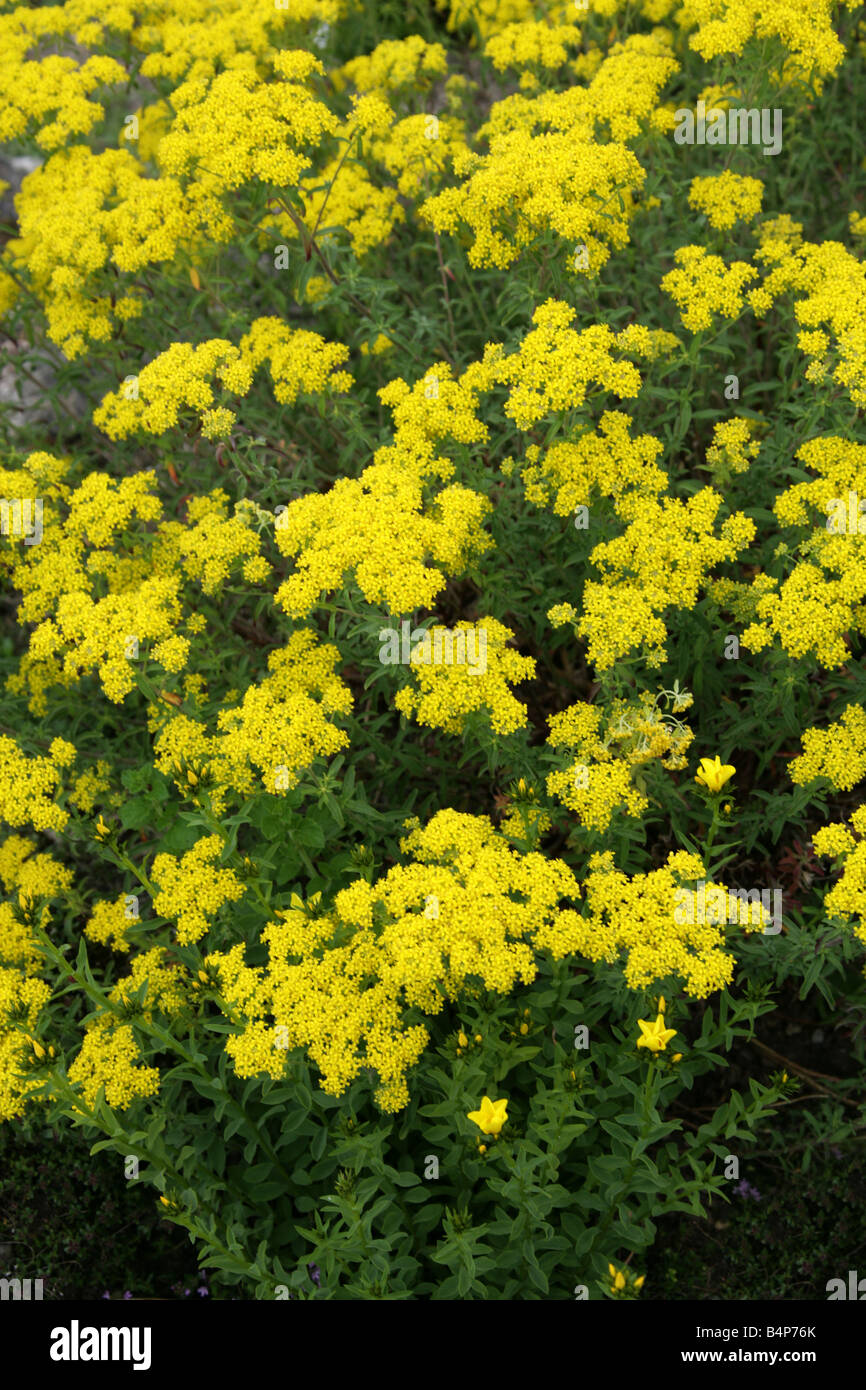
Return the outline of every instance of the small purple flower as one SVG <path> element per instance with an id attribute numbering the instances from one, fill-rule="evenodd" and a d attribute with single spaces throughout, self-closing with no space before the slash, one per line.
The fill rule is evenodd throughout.
<path id="1" fill-rule="evenodd" d="M 320 1280 L 321 1278 L 319 1266 L 310 1263 L 307 1267 L 307 1272 L 312 1282 L 318 1287 L 320 1287 Z"/>
<path id="2" fill-rule="evenodd" d="M 128 1290 L 124 1292 L 123 1298 L 126 1300 L 130 1300 L 132 1297 L 131 1291 Z"/>
<path id="3" fill-rule="evenodd" d="M 746 1179 L 742 1179 L 738 1185 L 732 1190 L 738 1195 L 744 1198 L 750 1198 L 759 1202 L 762 1199 L 759 1191 L 750 1184 Z"/>
<path id="4" fill-rule="evenodd" d="M 107 1291 L 102 1294 L 102 1299 L 110 1299 L 110 1293 L 111 1292 Z"/>
<path id="5" fill-rule="evenodd" d="M 185 1290 L 184 1288 L 184 1297 L 188 1297 L 190 1293 L 190 1289 L 186 1288 Z"/>
<path id="6" fill-rule="evenodd" d="M 205 1287 L 202 1286 L 197 1289 L 197 1293 L 201 1296 L 209 1297 L 209 1290 Z"/>

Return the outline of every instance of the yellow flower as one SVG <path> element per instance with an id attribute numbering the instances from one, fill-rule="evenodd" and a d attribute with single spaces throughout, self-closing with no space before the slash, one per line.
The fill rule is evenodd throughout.
<path id="1" fill-rule="evenodd" d="M 634 1281 L 635 1285 L 635 1288 L 640 1289 L 643 1285 L 645 1281 L 645 1276 L 641 1275 Z"/>
<path id="2" fill-rule="evenodd" d="M 482 1041 L 482 1036 L 480 1033 L 475 1035 L 474 1041 L 477 1043 L 481 1043 Z"/>
<path id="3" fill-rule="evenodd" d="M 467 1117 L 477 1125 L 484 1133 L 497 1137 L 507 1120 L 507 1111 L 508 1099 L 493 1101 L 486 1095 L 482 1099 L 480 1110 L 467 1113 Z"/>
<path id="4" fill-rule="evenodd" d="M 658 1012 L 661 1016 L 665 1013 L 666 1005 L 665 999 L 663 995 L 659 997 L 658 1006 Z"/>
<path id="5" fill-rule="evenodd" d="M 487 1146 L 483 1144 L 478 1144 L 478 1150 L 479 1154 L 484 1155 L 487 1151 Z"/>
<path id="6" fill-rule="evenodd" d="M 679 1053 L 674 1053 L 671 1059 L 673 1063 L 678 1063 L 682 1058 L 683 1054 Z"/>
<path id="7" fill-rule="evenodd" d="M 695 781 L 705 786 L 713 793 L 719 792 L 736 770 L 733 765 L 722 765 L 717 754 L 714 759 L 704 758 L 700 759 L 700 770 L 696 776 Z"/>
<path id="8" fill-rule="evenodd" d="M 218 834 L 201 839 L 180 858 L 167 853 L 156 854 L 151 870 L 154 881 L 160 890 L 154 897 L 154 909 L 162 916 L 174 919 L 177 924 L 177 939 L 182 946 L 198 940 L 209 930 L 210 920 L 227 902 L 235 902 L 244 895 L 244 886 L 232 870 L 216 866 L 224 846 Z"/>
<path id="9" fill-rule="evenodd" d="M 647 1047 L 654 1052 L 658 1052 L 664 1049 L 671 1038 L 676 1035 L 676 1030 L 664 1028 L 664 1014 L 659 1013 L 655 1022 L 651 1023 L 639 1019 L 638 1024 L 641 1030 L 641 1036 L 636 1043 L 638 1047 Z"/>
<path id="10" fill-rule="evenodd" d="M 625 1274 L 610 1262 L 608 1268 L 612 1281 L 611 1288 L 611 1292 L 620 1292 L 625 1288 L 626 1282 Z"/>
<path id="11" fill-rule="evenodd" d="M 468 1046 L 469 1040 L 467 1036 L 461 1031 L 458 1035 L 458 1043 L 460 1048 L 464 1048 Z"/>
<path id="12" fill-rule="evenodd" d="M 759 179 L 737 175 L 729 170 L 720 174 L 692 179 L 688 201 L 690 205 L 706 215 L 710 226 L 717 229 L 729 229 L 738 221 L 751 222 L 761 210 L 763 186 Z"/>
<path id="13" fill-rule="evenodd" d="M 520 1025 L 520 1033 L 525 1036 L 529 1030 L 529 1026 L 525 1022 Z"/>
<path id="14" fill-rule="evenodd" d="M 102 840 L 107 839 L 111 833 L 110 828 L 101 814 L 96 824 L 95 833 L 97 839 Z"/>

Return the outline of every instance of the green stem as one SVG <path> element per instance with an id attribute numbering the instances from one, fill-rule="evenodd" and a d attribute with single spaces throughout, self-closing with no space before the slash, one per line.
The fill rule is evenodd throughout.
<path id="1" fill-rule="evenodd" d="M 719 814 L 719 806 L 718 797 L 714 797 L 712 804 L 712 820 L 707 835 L 704 846 L 704 856 L 705 862 L 708 862 L 709 854 L 721 821 Z"/>

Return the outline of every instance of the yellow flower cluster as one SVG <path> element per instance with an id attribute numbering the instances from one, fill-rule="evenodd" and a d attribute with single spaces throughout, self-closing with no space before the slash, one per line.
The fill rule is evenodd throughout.
<path id="1" fill-rule="evenodd" d="M 85 591 L 75 591 L 60 598 L 54 618 L 42 622 L 32 635 L 30 654 L 35 661 L 49 664 L 63 652 L 63 665 L 57 669 L 58 679 L 70 683 L 97 669 L 105 695 L 118 704 L 135 686 L 135 665 L 126 656 L 129 635 L 133 633 L 139 642 L 169 638 L 182 612 L 177 596 L 178 582 L 175 578 L 157 576 L 142 581 L 135 590 L 106 596 L 95 601 Z"/>
<path id="2" fill-rule="evenodd" d="M 0 734 L 0 820 L 14 827 L 32 826 L 36 830 L 63 830 L 68 820 L 68 814 L 57 803 L 55 798 L 63 780 L 53 758 L 38 755 L 28 756 L 13 738 Z"/>
<path id="3" fill-rule="evenodd" d="M 542 231 L 551 230 L 566 242 L 586 248 L 586 273 L 597 275 L 614 250 L 627 244 L 627 201 L 642 184 L 646 176 L 635 155 L 622 144 L 598 144 L 589 139 L 580 140 L 572 130 L 550 131 L 534 137 L 524 128 L 492 136 L 487 156 L 468 151 L 454 157 L 455 172 L 464 182 L 430 197 L 420 209 L 437 232 L 459 233 L 464 227 L 472 239 L 468 253 L 470 265 L 507 268 Z"/>
<path id="4" fill-rule="evenodd" d="M 134 995 L 144 986 L 142 1005 L 143 1016 L 151 1019 L 156 1009 L 169 1017 L 174 1017 L 182 1011 L 187 1002 L 189 976 L 184 967 L 170 961 L 168 952 L 160 947 L 152 947 L 134 957 L 130 962 L 130 973 L 120 979 L 110 993 L 109 998 L 112 1003 L 131 1008 Z"/>
<path id="5" fill-rule="evenodd" d="M 781 296 L 791 291 L 800 296 L 794 302 L 795 321 L 804 327 L 798 336 L 798 345 L 811 360 L 805 376 L 817 385 L 831 380 L 843 385 L 854 404 L 862 406 L 866 400 L 866 266 L 839 242 L 810 243 L 802 241 L 800 225 L 780 217 L 771 224 L 764 224 L 760 231 L 760 243 L 753 258 L 766 268 L 762 284 L 746 296 L 755 314 L 763 317 Z"/>
<path id="6" fill-rule="evenodd" d="M 318 226 L 324 216 L 324 235 L 329 227 L 341 228 L 349 235 L 354 253 L 359 259 L 375 248 L 384 246 L 397 223 L 405 220 L 405 213 L 395 189 L 377 185 L 362 165 L 334 158 L 309 180 L 314 186 L 308 191 L 304 187 L 304 217 L 308 226 Z M 276 224 L 288 235 L 289 219 L 285 216 L 275 219 Z"/>
<path id="7" fill-rule="evenodd" d="M 214 595 L 238 569 L 250 584 L 266 580 L 272 569 L 260 552 L 256 507 L 239 503 L 232 518 L 227 516 L 228 496 L 219 489 L 189 501 L 186 523 L 162 520 L 162 504 L 154 491 L 156 480 L 152 472 L 133 473 L 116 482 L 107 473 L 93 472 L 76 489 L 60 482 L 51 490 L 59 494 L 59 507 L 49 498 L 53 513 L 39 545 L 0 552 L 0 561 L 22 594 L 18 621 L 34 624 L 29 649 L 8 685 L 16 692 L 30 691 L 33 711 L 43 712 L 47 690 L 56 685 L 72 685 L 88 674 L 97 672 L 107 697 L 119 703 L 135 687 L 139 661 L 147 656 L 170 672 L 181 672 L 189 658 L 192 638 L 203 630 L 201 615 L 188 612 L 182 598 L 186 580 L 198 582 L 206 594 Z M 105 781 L 105 763 L 82 772 L 69 794 L 73 804 L 88 810 Z M 30 457 L 27 468 L 42 473 L 47 468 Z"/>
<path id="8" fill-rule="evenodd" d="M 511 693 L 509 686 L 529 678 L 535 673 L 536 662 L 506 645 L 514 636 L 506 626 L 491 618 L 483 618 L 476 624 L 460 621 L 453 631 L 435 624 L 411 652 L 411 667 L 417 686 L 402 688 L 395 697 L 394 706 L 408 717 L 414 716 L 421 725 L 441 728 L 452 735 L 462 732 L 469 716 L 478 711 L 484 712 L 496 734 L 508 734 L 526 725 L 526 709 Z"/>
<path id="9" fill-rule="evenodd" d="M 332 370 L 348 357 L 348 349 L 340 343 L 326 343 L 319 334 L 306 330 L 294 330 L 277 318 L 256 319 L 237 347 L 219 338 L 195 346 L 176 342 L 141 369 L 139 375 L 105 397 L 92 418 L 113 440 L 141 431 L 157 435 L 188 421 L 188 411 L 196 411 L 205 438 L 221 437 L 230 434 L 237 415 L 225 406 L 217 404 L 217 390 L 240 396 L 248 394 L 256 370 L 266 362 L 274 387 L 275 398 L 282 403 L 293 404 L 300 395 L 345 391 L 353 383 L 349 372 Z"/>
<path id="10" fill-rule="evenodd" d="M 524 840 L 531 839 L 534 844 L 552 826 L 552 817 L 540 807 L 524 801 L 502 817 L 499 827 L 501 833 L 511 839 Z"/>
<path id="11" fill-rule="evenodd" d="M 319 756 L 332 755 L 348 743 L 347 735 L 330 721 L 330 716 L 349 713 L 352 703 L 351 691 L 334 672 L 340 654 L 334 646 L 319 644 L 311 629 L 301 629 L 292 634 L 285 646 L 272 652 L 268 659 L 269 672 L 260 682 L 249 685 L 237 705 L 223 708 L 218 716 L 216 731 L 210 732 L 205 722 L 165 707 L 153 713 L 155 767 L 169 775 L 183 766 L 198 779 L 206 778 L 214 809 L 221 814 L 228 802 L 253 794 L 258 789 L 280 796 L 297 784 L 299 774 Z M 186 796 L 191 792 L 186 774 L 176 784 Z"/>
<path id="12" fill-rule="evenodd" d="M 0 877 L 9 899 L 0 904 L 0 962 L 34 972 L 40 963 L 41 956 L 29 924 L 35 920 L 44 931 L 50 920 L 50 912 L 44 900 L 68 894 L 73 885 L 72 870 L 59 864 L 48 853 L 36 853 L 37 843 L 29 838 L 13 835 L 7 837 L 0 847 Z M 36 901 L 43 901 L 37 918 L 35 914 Z"/>
<path id="13" fill-rule="evenodd" d="M 802 736 L 803 753 L 792 762 L 790 768 L 791 781 L 799 785 L 805 785 L 820 777 L 826 778 L 835 789 L 848 791 L 866 776 L 866 711 L 859 705 L 849 704 L 842 713 L 841 718 L 823 729 L 813 728 L 806 729 Z"/>
<path id="14" fill-rule="evenodd" d="M 690 188 L 688 203 L 706 216 L 710 226 L 718 230 L 729 230 L 738 221 L 751 222 L 761 211 L 763 185 L 759 179 L 738 175 L 727 169 L 721 174 L 693 179 Z"/>
<path id="15" fill-rule="evenodd" d="M 551 70 L 562 67 L 568 59 L 569 49 L 578 46 L 581 40 L 581 30 L 574 24 L 552 25 L 539 21 L 525 21 L 506 25 L 486 41 L 484 51 L 498 71 L 511 67 L 519 69 L 536 65 Z"/>
<path id="16" fill-rule="evenodd" d="M 566 865 L 536 853 L 519 854 L 482 818 L 442 810 L 424 827 L 413 821 L 401 846 L 414 858 L 393 868 L 376 884 L 361 878 L 336 896 L 333 914 L 318 915 L 299 900 L 264 931 L 270 957 L 266 967 L 245 966 L 242 944 L 208 958 L 219 971 L 223 995 L 240 1030 L 225 1046 L 240 1076 L 284 1074 L 286 1049 L 305 1047 L 321 1071 L 323 1088 L 338 1096 L 368 1066 L 380 1075 L 377 1100 L 388 1112 L 402 1108 L 408 1100 L 406 1073 L 427 1045 L 427 1028 L 403 1020 L 407 1007 L 433 1016 L 475 981 L 499 993 L 535 978 L 535 952 L 548 952 L 556 959 L 577 951 L 592 960 L 614 961 L 624 954 L 626 983 L 635 990 L 672 975 L 682 979 L 687 993 L 702 999 L 731 980 L 734 962 L 726 950 L 723 924 L 679 911 L 684 883 L 704 878 L 704 867 L 697 857 L 680 851 L 669 856 L 665 867 L 630 879 L 615 869 L 611 852 L 592 856 L 586 887 L 587 916 L 560 905 L 563 899 L 579 900 L 579 885 Z"/>
<path id="17" fill-rule="evenodd" d="M 591 580 L 585 585 L 582 614 L 577 632 L 588 640 L 589 658 L 599 671 L 609 669 L 618 658 L 636 647 L 649 648 L 648 665 L 657 666 L 663 661 L 667 631 L 660 615 L 669 608 L 690 609 L 697 603 L 701 588 L 706 586 L 708 571 L 724 560 L 731 560 L 755 538 L 755 523 L 741 513 L 734 513 L 721 523 L 718 538 L 712 530 L 722 499 L 712 488 L 705 488 L 687 500 L 627 495 L 618 509 L 630 518 L 625 533 L 595 547 L 590 558 L 603 577 L 601 582 Z"/>
<path id="18" fill-rule="evenodd" d="M 127 73 L 116 60 L 106 55 L 93 55 L 78 63 L 75 58 L 52 54 L 28 62 L 26 55 L 47 29 L 34 18 L 28 24 L 23 18 L 29 14 L 25 7 L 17 7 L 14 16 L 5 14 L 0 22 L 0 141 L 7 142 L 32 133 L 41 149 L 54 150 L 87 133 L 104 118 L 105 109 L 100 101 L 92 99 L 94 92 L 105 86 L 126 81 Z"/>
<path id="19" fill-rule="evenodd" d="M 348 714 L 352 706 L 351 692 L 333 671 L 340 654 L 334 646 L 317 644 L 313 632 L 303 628 L 292 635 L 284 647 L 273 651 L 268 658 L 269 673 L 259 684 L 248 687 L 238 708 L 225 710 L 219 716 L 220 737 L 216 741 L 216 767 L 224 760 L 229 766 L 229 785 L 241 792 L 252 785 L 249 767 L 259 769 L 265 789 L 279 794 L 295 784 L 300 771 L 309 767 L 317 756 L 331 756 L 349 743 L 347 734 L 330 723 L 328 716 Z"/>
<path id="20" fill-rule="evenodd" d="M 247 1019 L 244 1029 L 225 1046 L 241 1077 L 265 1070 L 276 1077 L 284 1072 L 285 1048 L 306 1047 L 321 1072 L 324 1089 L 338 1095 L 368 1066 L 381 1078 L 376 1100 L 387 1111 L 399 1110 L 409 1101 L 405 1075 L 427 1045 L 428 1031 L 422 1024 L 406 1025 L 403 1015 L 410 1007 L 435 1016 L 471 982 L 505 993 L 519 980 L 530 982 L 536 974 L 536 950 L 562 957 L 570 950 L 579 919 L 573 910 L 559 907 L 561 899 L 577 897 L 578 884 L 567 866 L 536 853 L 519 855 L 486 819 L 442 810 L 423 829 L 415 822 L 401 845 L 413 860 L 393 868 L 375 885 L 359 879 L 337 896 L 333 916 L 312 917 L 300 906 L 285 913 L 263 933 L 269 949 L 269 965 L 256 971 L 242 965 L 239 950 L 209 959 L 219 967 L 224 998 Z"/>
<path id="21" fill-rule="evenodd" d="M 555 515 L 567 515 L 580 505 L 589 507 L 594 498 L 612 498 L 615 506 L 626 490 L 655 495 L 668 489 L 668 476 L 655 462 L 662 451 L 662 442 L 649 435 L 631 436 L 631 419 L 620 411 L 606 411 L 601 416 L 596 430 L 581 434 L 576 440 L 556 443 L 544 452 L 537 444 L 528 447 L 522 475 L 527 500 L 541 507 L 551 503 Z"/>
<path id="22" fill-rule="evenodd" d="M 474 414 L 480 375 L 470 367 L 462 380 L 454 380 L 447 366 L 437 366 L 410 388 L 400 377 L 379 392 L 384 403 L 392 408 L 395 420 L 394 443 L 377 450 L 372 464 L 356 479 L 340 478 L 327 493 L 312 493 L 291 503 L 280 516 L 276 533 L 279 550 L 297 561 L 295 571 L 278 589 L 276 599 L 292 617 L 307 616 L 325 592 L 342 587 L 350 571 L 365 598 L 398 614 L 429 606 L 446 582 L 436 563 L 451 571 L 467 566 L 491 544 L 480 525 L 491 507 L 486 497 L 455 482 L 433 493 L 432 480 L 450 477 L 455 465 L 436 454 L 437 445 L 449 436 L 464 444 L 486 439 L 486 430 Z"/>
<path id="23" fill-rule="evenodd" d="M 371 154 L 397 181 L 397 190 L 403 197 L 410 198 L 421 192 L 429 193 L 431 180 L 438 186 L 449 161 L 460 157 L 466 153 L 462 123 L 450 116 L 433 117 L 419 113 L 407 117 L 395 123 L 388 132 L 371 141 Z"/>
<path id="24" fill-rule="evenodd" d="M 114 901 L 98 900 L 92 904 L 91 914 L 84 929 L 85 936 L 89 939 L 116 951 L 127 951 L 131 948 L 127 936 L 129 921 L 127 913 L 126 895 L 122 895 Z"/>
<path id="25" fill-rule="evenodd" d="M 664 867 L 630 878 L 614 867 L 612 851 L 592 855 L 585 887 L 588 915 L 577 920 L 577 951 L 591 959 L 613 961 L 625 955 L 624 976 L 629 988 L 639 989 L 672 975 L 683 979 L 686 994 L 703 999 L 732 980 L 734 960 L 724 949 L 724 926 L 706 919 L 710 914 L 677 912 L 681 901 L 677 893 L 685 882 L 704 879 L 704 867 L 699 857 L 680 851 L 669 855 Z"/>
<path id="26" fill-rule="evenodd" d="M 577 815 L 578 819 L 588 830 L 602 832 L 608 828 L 613 814 L 618 811 L 629 817 L 639 817 L 650 803 L 633 785 L 629 765 L 624 761 L 612 759 L 608 762 L 599 762 L 588 765 L 579 761 L 567 770 L 561 770 L 548 775 L 547 790 Z"/>
<path id="27" fill-rule="evenodd" d="M 607 325 L 595 324 L 581 331 L 570 326 L 576 315 L 576 310 L 563 301 L 548 300 L 533 312 L 533 327 L 513 354 L 504 354 L 496 344 L 489 347 L 479 368 L 479 378 L 483 372 L 488 390 L 495 384 L 505 384 L 510 388 L 504 412 L 522 430 L 527 430 L 550 413 L 568 412 L 582 407 L 594 388 L 601 388 L 626 399 L 637 396 L 642 381 L 634 363 L 614 358 L 614 350 L 634 352 L 639 344 L 628 330 L 617 336 Z"/>
<path id="28" fill-rule="evenodd" d="M 735 473 L 745 472 L 760 450 L 760 442 L 754 438 L 755 422 L 745 418 L 736 417 L 729 420 L 717 423 L 713 428 L 713 439 L 706 455 L 708 464 L 712 466 L 715 473 L 727 469 Z"/>
<path id="29" fill-rule="evenodd" d="M 167 853 L 160 853 L 154 858 L 151 875 L 160 890 L 154 900 L 154 910 L 158 915 L 175 920 L 177 924 L 177 939 L 182 945 L 198 941 L 209 930 L 210 920 L 225 903 L 238 900 L 245 892 L 244 886 L 231 869 L 215 867 L 225 848 L 220 835 L 210 835 L 201 839 L 179 859 Z"/>
<path id="30" fill-rule="evenodd" d="M 813 845 L 816 853 L 841 860 L 843 872 L 841 877 L 825 897 L 824 908 L 828 915 L 837 917 L 846 922 L 855 922 L 854 931 L 859 940 L 866 944 L 866 806 L 861 805 L 852 814 L 847 826 L 843 823 L 833 823 L 819 829 L 813 836 Z"/>
<path id="31" fill-rule="evenodd" d="M 447 24 L 449 31 L 469 25 L 484 39 L 513 23 L 535 20 L 537 7 L 532 0 L 447 0 L 448 17 Z M 572 0 L 553 0 L 544 7 L 552 22 L 564 22 L 573 16 Z"/>
<path id="32" fill-rule="evenodd" d="M 447 54 L 442 44 L 427 42 L 418 35 L 412 35 L 400 40 L 384 40 L 371 53 L 353 58 L 330 74 L 331 80 L 339 90 L 346 82 L 350 83 L 360 92 L 381 92 L 394 93 L 407 88 L 413 91 L 422 90 L 436 79 L 447 75 Z"/>
<path id="33" fill-rule="evenodd" d="M 255 180 L 279 189 L 295 187 L 311 164 L 310 147 L 317 147 L 323 136 L 334 132 L 338 120 L 325 104 L 314 97 L 305 84 L 324 69 L 315 55 L 298 50 L 285 50 L 276 54 L 272 63 L 282 81 L 265 81 L 249 68 L 233 68 L 210 79 L 191 79 L 175 88 L 171 101 L 177 113 L 170 132 L 160 142 L 158 155 L 161 166 L 169 175 L 192 176 L 208 194 L 223 193 Z"/>
<path id="34" fill-rule="evenodd" d="M 42 1077 L 27 1075 L 27 1062 L 33 1055 L 28 1043 L 28 1035 L 35 1030 L 40 1013 L 51 997 L 51 988 L 46 982 L 31 975 L 25 978 L 19 968 L 6 967 L 0 963 L 0 1122 L 19 1117 L 25 1109 L 28 1096 L 41 1083 Z"/>
<path id="35" fill-rule="evenodd" d="M 674 127 L 674 115 L 658 103 L 659 91 L 679 66 L 663 30 L 657 29 L 653 35 L 633 34 L 622 43 L 612 43 L 606 51 L 585 52 L 570 65 L 579 78 L 589 78 L 587 85 L 575 82 L 562 90 L 548 89 L 530 97 L 518 92 L 493 104 L 488 121 L 480 128 L 479 135 L 490 137 L 521 128 L 533 133 L 568 130 L 581 141 L 599 135 L 616 142 L 629 142 L 648 131 L 667 131 Z M 566 18 L 575 18 L 573 9 Z"/>
<path id="36" fill-rule="evenodd" d="M 159 1071 L 156 1067 L 140 1065 L 140 1052 L 130 1024 L 116 1024 L 112 1015 L 101 1018 L 85 1030 L 80 1050 L 68 1068 L 68 1076 L 73 1085 L 80 1086 L 82 1099 L 86 1106 L 93 1107 L 101 1089 L 107 1103 L 112 1109 L 125 1110 L 137 1099 L 155 1095 L 159 1087 Z"/>
<path id="37" fill-rule="evenodd" d="M 819 476 L 791 487 L 777 497 L 774 510 L 782 526 L 810 526 L 810 536 L 798 547 L 800 556 L 783 582 L 757 575 L 752 585 L 756 590 L 753 611 L 754 621 L 744 630 L 741 641 L 749 650 L 760 651 L 777 638 L 789 656 L 797 658 L 810 653 L 825 667 L 841 666 L 850 658 L 847 633 L 866 631 L 866 535 L 860 535 L 858 512 L 853 516 L 854 528 L 850 529 L 849 494 L 866 495 L 866 447 L 834 435 L 810 440 L 798 450 L 796 457 Z"/>
<path id="38" fill-rule="evenodd" d="M 105 760 L 100 759 L 94 766 L 88 767 L 73 781 L 68 797 L 70 804 L 85 814 L 90 814 L 95 806 L 97 799 L 102 797 L 110 789 L 110 764 Z"/>
<path id="39" fill-rule="evenodd" d="M 296 558 L 296 571 L 277 589 L 277 600 L 291 617 L 307 616 L 324 593 L 341 588 L 350 572 L 368 603 L 384 603 L 393 614 L 429 606 L 446 582 L 443 575 L 427 559 L 455 568 L 463 567 L 490 545 L 480 526 L 490 504 L 482 496 L 458 484 L 443 488 L 425 505 L 423 480 L 413 471 L 384 462 L 371 464 L 358 479 L 339 479 L 327 494 L 314 493 L 290 503 L 277 528 L 277 543 L 283 554 Z"/>
<path id="40" fill-rule="evenodd" d="M 833 74 L 843 59 L 845 50 L 834 30 L 832 0 L 775 0 L 770 7 L 757 0 L 684 0 L 676 20 L 685 29 L 695 29 L 690 38 L 690 46 L 706 60 L 722 55 L 740 55 L 749 42 L 772 38 L 780 42 L 790 56 L 785 66 L 789 76 L 814 83 L 819 91 L 824 78 Z"/>
<path id="41" fill-rule="evenodd" d="M 240 342 L 240 360 L 255 370 L 265 363 L 274 386 L 274 398 L 281 404 L 293 405 L 300 396 L 346 391 L 353 383 L 349 372 L 333 370 L 349 356 L 349 349 L 341 343 L 327 343 L 318 334 L 305 330 L 291 330 L 279 318 L 267 317 L 255 320 Z"/>
<path id="42" fill-rule="evenodd" d="M 551 717 L 548 743 L 555 748 L 567 747 L 576 753 L 576 760 L 568 769 L 552 772 L 547 779 L 548 794 L 558 797 L 589 830 L 605 832 L 615 810 L 635 818 L 650 804 L 634 783 L 630 771 L 656 759 L 669 771 L 685 767 L 687 751 L 695 735 L 677 715 L 693 703 L 690 693 L 678 690 L 654 695 L 643 691 L 637 701 L 615 700 L 605 709 L 588 704 L 576 704 Z M 670 698 L 671 710 L 666 715 L 661 706 Z"/>
<path id="43" fill-rule="evenodd" d="M 205 209 L 186 196 L 176 179 L 148 177 L 129 150 L 107 149 L 96 155 L 85 145 L 75 145 L 52 156 L 43 166 L 26 177 L 16 203 L 21 236 L 9 243 L 9 250 L 44 307 L 50 337 L 71 359 L 82 355 L 90 342 L 106 342 L 116 335 L 124 322 L 142 314 L 147 299 L 133 284 L 118 295 L 117 270 L 131 275 L 147 267 L 173 261 L 180 247 L 201 238 L 203 217 L 212 236 L 218 233 L 213 217 L 205 218 Z M 221 229 L 223 238 L 230 233 L 231 223 Z"/>
<path id="44" fill-rule="evenodd" d="M 759 275 L 757 270 L 746 262 L 736 261 L 727 267 L 721 257 L 710 254 L 702 247 L 689 245 L 677 249 L 674 256 L 676 267 L 663 277 L 661 287 L 677 303 L 683 325 L 695 333 L 711 328 L 715 314 L 720 314 L 729 319 L 737 319 L 743 307 L 745 286 Z"/>
<path id="45" fill-rule="evenodd" d="M 189 78 L 208 78 L 221 69 L 264 66 L 274 55 L 274 44 L 296 32 L 297 25 L 335 24 L 342 12 L 341 0 L 293 0 L 284 7 L 273 0 L 246 0 L 239 6 L 235 0 L 199 0 L 194 5 L 182 0 L 164 0 L 147 12 L 147 21 L 132 28 L 131 41 L 145 55 L 141 71 L 147 78 L 167 78 L 174 82 L 185 75 Z M 117 10 L 106 11 L 123 31 L 127 30 L 130 21 L 117 18 Z"/>
<path id="46" fill-rule="evenodd" d="M 650 121 L 660 130 L 673 121 L 669 113 L 656 108 L 659 90 L 678 64 L 660 39 L 634 34 L 623 44 L 614 44 L 585 87 L 576 84 L 563 92 L 544 92 L 533 98 L 518 93 L 494 104 L 488 121 L 477 133 L 490 143 L 486 155 L 467 147 L 453 157 L 454 171 L 464 183 L 441 191 L 422 206 L 421 213 L 438 230 L 472 237 L 468 258 L 473 266 L 509 267 L 542 232 L 551 231 L 571 245 L 569 259 L 575 271 L 596 278 L 614 250 L 625 247 L 634 200 L 646 173 L 624 142 L 639 136 Z M 488 45 L 503 66 L 533 54 L 539 64 L 557 63 L 562 46 L 576 32 L 571 24 L 555 26 L 522 22 L 513 29 L 502 23 Z"/>

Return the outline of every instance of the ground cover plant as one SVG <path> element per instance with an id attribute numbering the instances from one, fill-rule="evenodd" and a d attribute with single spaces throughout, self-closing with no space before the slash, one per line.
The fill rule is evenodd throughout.
<path id="1" fill-rule="evenodd" d="M 172 1227 L 194 1246 L 168 1260 L 179 1298 L 191 1285 L 214 1299 L 844 1298 L 863 1230 L 841 1193 L 862 1186 L 866 912 L 866 435 L 866 179 L 859 123 L 866 95 L 864 7 L 825 0 L 443 0 L 162 0 L 107 6 L 0 4 L 4 220 L 0 250 L 0 564 L 4 577 L 0 741 L 0 1123 L 26 1146 L 51 1133 L 81 1163 L 114 1164 L 118 1231 L 145 1199 L 163 1242 Z M 683 1229 L 746 1247 L 738 1267 L 704 1279 L 679 1244 Z M 40 1278 L 29 1207 L 14 1196 L 22 1240 L 0 1229 L 8 1276 Z M 796 1187 L 809 1174 L 839 1200 L 825 1218 Z M 754 1246 L 789 1250 L 764 1288 Z M 122 1297 L 127 1269 L 111 1264 L 105 1292 Z M 788 1184 L 812 1214 L 791 1227 Z"/>

